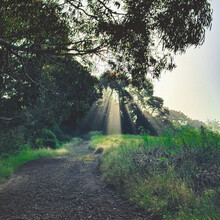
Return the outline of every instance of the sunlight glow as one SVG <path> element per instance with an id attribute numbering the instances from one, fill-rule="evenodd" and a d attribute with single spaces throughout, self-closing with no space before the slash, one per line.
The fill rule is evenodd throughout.
<path id="1" fill-rule="evenodd" d="M 95 128 L 99 128 L 97 129 L 92 129 L 95 130 L 100 130 L 105 126 L 107 122 L 106 121 L 106 116 L 107 116 L 110 103 L 111 97 L 111 93 L 104 92 L 103 99 L 99 102 L 95 103 L 96 107 L 96 108 L 95 114 L 93 114 L 94 120 L 93 118 L 92 127 Z"/>
<path id="2" fill-rule="evenodd" d="M 80 132 L 86 133 L 90 131 L 102 131 L 104 135 L 105 134 L 121 134 L 122 131 L 121 126 L 121 119 L 119 101 L 119 97 L 118 93 L 114 90 L 108 88 L 103 91 L 103 97 L 94 103 L 89 112 L 87 116 L 82 123 L 80 128 Z"/>
<path id="3" fill-rule="evenodd" d="M 112 96 L 112 100 L 111 98 L 110 103 L 107 121 L 107 134 L 121 134 L 121 123 L 120 110 L 119 101 L 119 97 L 118 93 L 114 90 Z"/>
<path id="4" fill-rule="evenodd" d="M 57 149 L 56 152 L 57 154 L 61 154 L 60 155 L 69 153 L 69 151 L 67 149 L 63 148 L 59 149 Z"/>
<path id="5" fill-rule="evenodd" d="M 157 134 L 157 132 L 161 130 L 161 124 L 157 120 L 152 117 L 147 106 L 143 107 L 138 98 L 139 98 L 140 94 L 138 94 L 133 91 L 112 89 L 109 87 L 104 89 L 102 98 L 101 98 L 93 104 L 90 111 L 84 121 L 81 125 L 80 132 L 85 133 L 92 131 L 100 131 L 104 134 L 110 135 L 111 134 L 135 134 L 139 132 L 148 132 L 151 134 Z"/>
<path id="6" fill-rule="evenodd" d="M 132 115 L 130 113 L 128 104 L 125 104 L 125 107 L 128 114 L 128 118 L 132 127 L 132 130 L 134 134 L 136 133 L 136 129 L 134 123 L 133 122 Z"/>

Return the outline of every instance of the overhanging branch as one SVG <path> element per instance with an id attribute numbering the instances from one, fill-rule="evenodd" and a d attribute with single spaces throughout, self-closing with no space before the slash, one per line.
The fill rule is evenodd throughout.
<path id="1" fill-rule="evenodd" d="M 0 45 L 1 45 L 8 49 L 16 50 L 16 51 L 20 50 L 20 47 L 16 46 L 5 41 L 4 39 L 0 38 Z"/>
<path id="2" fill-rule="evenodd" d="M 26 52 L 36 54 L 42 54 L 59 55 L 65 55 L 80 56 L 88 54 L 96 53 L 101 52 L 101 45 L 98 46 L 94 48 L 85 50 L 80 50 L 75 47 L 73 48 L 60 47 L 60 45 L 52 45 L 56 48 L 52 49 L 41 49 L 35 45 L 30 45 L 29 47 L 17 46 L 8 42 L 1 38 L 0 39 L 0 45 L 4 46 L 7 50 L 9 50 L 15 55 L 19 58 L 20 58 L 24 59 L 25 58 L 18 54 L 18 52 Z M 47 44 L 45 43 L 41 43 L 43 44 L 39 44 L 38 46 Z M 76 51 L 76 53 L 70 52 L 67 51 Z M 78 41 L 77 43 L 79 43 Z"/>

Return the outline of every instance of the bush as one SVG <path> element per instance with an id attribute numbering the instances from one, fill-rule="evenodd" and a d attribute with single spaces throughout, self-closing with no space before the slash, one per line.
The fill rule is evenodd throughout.
<path id="1" fill-rule="evenodd" d="M 0 131 L 0 155 L 15 154 L 21 150 L 22 150 L 25 142 L 23 131 L 23 128 L 21 127 L 19 127 L 15 129 L 5 130 Z"/>
<path id="2" fill-rule="evenodd" d="M 213 148 L 218 148 L 220 144 L 220 135 L 202 126 L 201 126 L 200 130 L 193 127 L 187 126 L 182 126 L 174 129 L 166 130 L 165 129 L 162 135 L 162 136 L 167 140 L 165 141 L 170 144 L 164 144 L 167 146 L 165 147 L 174 146 L 178 148 L 179 149 L 183 147 L 186 148 L 196 147 L 194 148 L 202 147 L 204 148 L 209 147 Z"/>
<path id="3" fill-rule="evenodd" d="M 83 143 L 83 139 L 82 139 L 78 137 L 74 137 L 73 139 L 72 137 L 71 144 L 74 146 L 81 145 Z"/>
<path id="4" fill-rule="evenodd" d="M 44 147 L 49 147 L 53 149 L 59 148 L 60 146 L 60 144 L 56 137 L 56 136 L 52 131 L 47 129 L 43 129 L 41 136 L 41 138 L 37 138 L 35 141 L 35 145 L 34 146 L 36 149 Z"/>
<path id="5" fill-rule="evenodd" d="M 69 141 L 71 140 L 71 136 L 67 134 L 64 134 L 63 132 L 58 125 L 54 125 L 51 130 L 56 136 L 58 140 L 59 140 L 64 142 Z"/>
<path id="6" fill-rule="evenodd" d="M 120 138 L 115 136 L 94 136 L 92 143 L 95 147 L 104 146 L 104 150 L 101 159 L 100 166 L 105 181 L 127 195 L 133 201 L 159 216 L 166 219 L 220 219 L 220 210 L 219 208 L 220 194 L 219 190 L 220 186 L 220 154 L 219 135 L 204 128 L 196 129 L 189 127 L 182 127 L 176 130 L 164 132 L 163 137 L 153 137 L 145 135 L 129 138 L 125 135 L 121 135 Z"/>
<path id="7" fill-rule="evenodd" d="M 49 157 L 56 156 L 62 154 L 67 154 L 68 152 L 68 150 L 64 148 L 63 148 L 56 150 L 52 150 L 48 148 L 47 149 L 45 148 L 36 150 L 32 150 L 31 151 L 30 146 L 26 145 L 22 148 L 24 149 L 21 151 L 16 155 L 10 155 L 6 158 L 4 158 L 0 157 L 0 183 L 3 178 L 8 177 L 21 165 L 27 162 L 28 161 L 38 159 L 44 157 Z"/>

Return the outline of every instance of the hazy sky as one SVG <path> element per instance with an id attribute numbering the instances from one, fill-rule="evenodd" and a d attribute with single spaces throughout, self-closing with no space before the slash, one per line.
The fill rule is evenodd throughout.
<path id="1" fill-rule="evenodd" d="M 213 18 L 212 29 L 206 33 L 206 39 L 204 44 L 199 48 L 190 48 L 185 54 L 176 57 L 177 68 L 171 72 L 167 72 L 161 76 L 160 82 L 155 82 L 155 95 L 162 97 L 166 106 L 171 109 L 181 111 L 193 119 L 198 119 L 204 121 L 208 119 L 216 119 L 220 121 L 220 25 L 219 27 L 220 19 L 220 0 L 212 0 L 211 3 L 213 10 Z"/>

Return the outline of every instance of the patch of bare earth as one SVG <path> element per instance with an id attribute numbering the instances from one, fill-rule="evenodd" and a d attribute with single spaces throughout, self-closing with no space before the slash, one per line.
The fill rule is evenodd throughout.
<path id="1" fill-rule="evenodd" d="M 75 220 L 84 219 L 130 219 L 150 219 L 149 215 L 142 210 L 136 207 L 129 202 L 122 198 L 113 190 L 109 188 L 102 182 L 98 167 L 98 158 L 88 148 L 88 142 L 84 142 L 82 145 L 73 148 L 72 152 L 68 155 L 55 158 L 46 158 L 28 162 L 19 168 L 12 177 L 0 185 L 0 220 L 15 219 L 49 219 L 77 219 Z"/>

